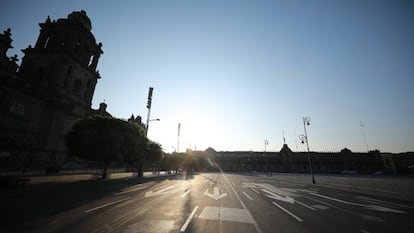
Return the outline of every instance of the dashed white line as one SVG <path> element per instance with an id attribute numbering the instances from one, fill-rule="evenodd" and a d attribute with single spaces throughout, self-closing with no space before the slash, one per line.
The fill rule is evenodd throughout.
<path id="1" fill-rule="evenodd" d="M 138 187 L 134 189 L 128 190 L 121 192 L 116 193 L 113 195 L 118 195 L 125 194 L 126 193 L 135 191 L 147 188 L 149 186 L 140 186 L 142 187 Z"/>
<path id="2" fill-rule="evenodd" d="M 96 207 L 88 210 L 83 211 L 86 213 L 99 209 L 112 205 L 116 204 L 117 203 L 125 201 L 130 199 L 132 198 L 126 198 L 122 199 L 112 202 Z"/>
<path id="3" fill-rule="evenodd" d="M 187 219 L 183 226 L 181 227 L 180 232 L 185 232 L 186 229 L 191 221 L 191 220 L 193 217 L 198 208 L 198 207 L 197 205 Z"/>
<path id="4" fill-rule="evenodd" d="M 250 212 L 245 205 L 235 190 L 234 187 L 229 185 L 236 197 L 242 206 L 246 211 L 247 215 L 251 217 L 251 219 L 253 219 L 253 225 L 255 226 L 256 230 L 258 233 L 262 233 L 262 231 L 259 225 L 258 225 L 256 221 L 255 222 Z M 223 170 L 220 170 L 222 175 L 224 179 L 228 182 L 227 178 L 224 175 L 222 171 Z"/>
<path id="5" fill-rule="evenodd" d="M 233 182 L 230 183 L 234 186 L 235 186 L 235 183 Z"/>
<path id="6" fill-rule="evenodd" d="M 243 191 L 242 193 L 249 199 L 252 200 L 254 199 L 248 195 L 248 194 Z"/>
<path id="7" fill-rule="evenodd" d="M 187 191 L 183 194 L 180 196 L 183 198 L 191 191 L 189 190 Z"/>
<path id="8" fill-rule="evenodd" d="M 274 202 L 272 202 L 273 204 L 288 214 L 297 220 L 297 221 L 302 222 L 303 222 L 303 220 L 291 212 L 284 208 L 278 204 Z"/>
<path id="9" fill-rule="evenodd" d="M 250 188 L 251 190 L 258 194 L 259 194 L 261 193 L 253 188 Z"/>
<path id="10" fill-rule="evenodd" d="M 315 211 L 317 210 L 313 207 L 303 203 L 296 200 L 295 199 L 295 203 L 299 204 L 300 205 L 313 211 Z"/>

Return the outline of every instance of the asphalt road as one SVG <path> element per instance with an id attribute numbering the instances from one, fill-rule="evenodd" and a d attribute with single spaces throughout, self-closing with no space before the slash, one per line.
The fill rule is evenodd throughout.
<path id="1" fill-rule="evenodd" d="M 152 232 L 156 233 L 169 232 L 283 232 L 313 232 L 317 233 L 334 232 L 378 233 L 383 232 L 414 232 L 414 203 L 393 199 L 328 188 L 310 184 L 306 185 L 279 181 L 273 177 L 244 174 L 201 173 L 140 180 L 136 179 L 108 181 L 85 181 L 66 184 L 52 184 L 32 185 L 22 188 L 1 190 L 1 221 L 0 232 L 67 232 L 86 233 L 114 232 L 131 233 Z"/>

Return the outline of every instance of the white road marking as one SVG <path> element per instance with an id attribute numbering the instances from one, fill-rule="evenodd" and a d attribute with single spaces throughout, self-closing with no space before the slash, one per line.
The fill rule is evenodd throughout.
<path id="1" fill-rule="evenodd" d="M 135 233 L 139 232 L 154 233 L 167 233 L 171 231 L 174 227 L 174 221 L 162 220 L 150 220 L 148 221 L 144 221 L 137 223 L 132 224 L 127 227 L 123 232 L 124 233 Z"/>
<path id="2" fill-rule="evenodd" d="M 254 221 L 252 217 L 247 211 L 246 209 L 242 209 L 230 208 L 211 206 L 206 206 L 201 213 L 198 218 L 201 219 L 216 220 L 223 221 L 238 222 L 245 223 L 254 224 Z"/>
<path id="3" fill-rule="evenodd" d="M 295 197 L 299 195 L 296 194 L 297 190 L 296 189 L 288 188 L 283 188 L 275 187 L 274 185 L 266 183 L 247 183 L 243 182 L 242 185 L 242 187 L 247 188 L 251 188 L 264 189 L 277 194 L 283 196 Z"/>
<path id="4" fill-rule="evenodd" d="M 132 198 L 126 198 L 122 199 L 108 203 L 94 208 L 83 211 L 86 213 L 94 211 L 108 206 L 113 205 L 117 203 L 125 201 L 130 199 Z"/>
<path id="5" fill-rule="evenodd" d="M 184 198 L 184 197 L 191 191 L 189 190 L 187 191 L 183 194 L 180 196 Z"/>
<path id="6" fill-rule="evenodd" d="M 253 218 L 250 212 L 246 207 L 244 203 L 241 199 L 240 197 L 235 190 L 234 187 L 229 185 L 236 197 L 242 206 L 245 210 L 248 215 L 252 218 L 253 222 L 254 225 L 257 232 L 257 233 L 261 233 L 263 232 L 260 227 L 257 223 Z M 222 175 L 224 180 L 228 183 L 229 183 L 228 179 L 225 176 L 223 172 L 219 167 L 221 174 Z"/>
<path id="7" fill-rule="evenodd" d="M 233 182 L 230 183 L 234 186 L 235 186 L 235 183 Z"/>
<path id="8" fill-rule="evenodd" d="M 401 213 L 406 213 L 408 212 L 393 209 L 386 207 L 375 205 L 368 205 L 357 203 L 352 202 L 339 199 L 323 195 L 315 193 L 309 193 L 309 194 L 327 199 L 338 202 L 351 205 L 363 207 L 372 210 L 384 212 Z"/>
<path id="9" fill-rule="evenodd" d="M 113 194 L 114 195 L 119 195 L 124 194 L 130 192 L 136 191 L 147 188 L 149 186 L 140 186 L 142 187 L 138 187 L 134 189 L 124 191 Z"/>
<path id="10" fill-rule="evenodd" d="M 253 200 L 253 198 L 251 198 L 248 194 L 243 191 L 242 193 L 248 198 L 248 199 Z"/>
<path id="11" fill-rule="evenodd" d="M 291 197 L 288 196 L 284 197 L 281 196 L 269 191 L 265 189 L 262 189 L 260 190 L 268 194 L 267 196 L 266 194 L 267 197 L 278 200 L 282 201 L 292 204 L 296 203 L 295 202 L 295 200 Z"/>
<path id="12" fill-rule="evenodd" d="M 196 206 L 187 219 L 183 226 L 181 227 L 180 232 L 185 232 L 194 215 L 198 208 L 198 206 Z"/>
<path id="13" fill-rule="evenodd" d="M 345 209 L 334 205 L 320 200 L 305 196 L 304 197 L 304 198 L 318 203 L 323 204 L 320 206 L 324 206 L 330 208 L 328 207 L 332 208 L 337 209 L 346 213 L 351 214 L 357 216 L 361 216 L 358 213 L 348 210 Z M 315 208 L 315 205 L 314 206 Z"/>
<path id="14" fill-rule="evenodd" d="M 318 204 L 314 205 L 311 206 L 317 209 L 325 210 L 330 208 L 330 207 Z"/>
<path id="15" fill-rule="evenodd" d="M 303 220 L 291 212 L 281 206 L 274 202 L 272 202 L 273 204 L 288 214 L 297 220 L 297 221 L 302 222 L 303 222 Z"/>
<path id="16" fill-rule="evenodd" d="M 369 233 L 371 232 L 361 229 L 359 230 L 363 233 Z"/>
<path id="17" fill-rule="evenodd" d="M 251 190 L 258 194 L 260 194 L 260 192 L 253 188 L 250 188 Z"/>
<path id="18" fill-rule="evenodd" d="M 367 201 L 370 201 L 375 203 L 375 202 L 383 204 L 390 205 L 403 208 L 409 208 L 413 209 L 414 207 L 414 206 L 411 206 L 400 204 L 387 201 L 380 200 L 372 198 L 370 198 L 361 196 L 358 198 L 363 199 Z"/>
<path id="19" fill-rule="evenodd" d="M 295 203 L 299 204 L 300 205 L 313 211 L 316 211 L 316 209 L 311 206 L 308 205 L 303 203 L 296 200 L 295 199 Z"/>
<path id="20" fill-rule="evenodd" d="M 227 196 L 227 193 L 222 193 L 221 195 L 218 187 L 214 187 L 214 189 L 213 194 L 208 193 L 208 188 L 204 194 L 205 195 L 213 199 L 218 200 L 223 198 Z"/>
<path id="21" fill-rule="evenodd" d="M 160 195 L 166 194 L 172 191 L 166 191 L 170 189 L 171 189 L 176 185 L 171 185 L 173 186 L 169 186 L 165 188 L 155 191 L 155 192 L 152 190 L 145 193 L 145 197 L 150 197 Z"/>

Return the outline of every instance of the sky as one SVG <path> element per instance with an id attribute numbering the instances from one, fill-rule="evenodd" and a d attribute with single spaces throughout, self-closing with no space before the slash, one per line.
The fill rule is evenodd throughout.
<path id="1" fill-rule="evenodd" d="M 280 151 L 285 140 L 292 151 L 305 151 L 306 147 L 297 138 L 304 133 L 303 116 L 310 117 L 311 121 L 307 129 L 310 151 L 338 151 L 346 147 L 355 152 L 377 149 L 383 152 L 399 152 L 414 151 L 414 1 L 350 0 L 345 1 L 333 0 L 216 1 L 172 0 L 131 1 L 87 0 L 57 1 L 45 0 L 34 1 L 4 0 L 0 2 L 0 30 L 12 29 L 13 49 L 8 51 L 8 56 L 18 55 L 20 61 L 24 54 L 19 50 L 35 44 L 40 29 L 38 23 L 44 22 L 49 15 L 52 20 L 64 18 L 73 11 L 85 10 L 92 23 L 92 31 L 97 41 L 103 43 L 103 54 L 97 66 L 101 76 L 96 87 L 92 105 L 96 109 L 103 100 L 108 106 L 108 111 L 115 117 L 126 119 L 133 114 L 142 116 L 144 123 L 147 118 L 147 98 L 149 86 L 154 88 L 150 119 L 161 119 L 149 123 L 148 138 L 161 144 L 165 152 L 188 149 L 201 150 L 211 147 L 218 151 Z M 178 139 L 178 123 L 182 127 Z"/>

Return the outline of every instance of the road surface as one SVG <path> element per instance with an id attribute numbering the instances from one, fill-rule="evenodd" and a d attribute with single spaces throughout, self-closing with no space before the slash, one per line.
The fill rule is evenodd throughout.
<path id="1" fill-rule="evenodd" d="M 272 177 L 232 173 L 197 173 L 142 180 L 134 179 L 111 181 L 87 181 L 64 184 L 29 185 L 23 188 L 2 190 L 2 217 L 0 232 L 58 232 L 97 233 L 114 232 L 131 233 L 152 232 L 156 233 L 169 232 L 250 232 L 267 233 L 316 232 L 314 233 L 333 232 L 378 233 L 383 232 L 414 232 L 414 204 L 410 202 L 357 193 L 321 187 L 311 184 L 307 185 L 280 181 Z"/>

